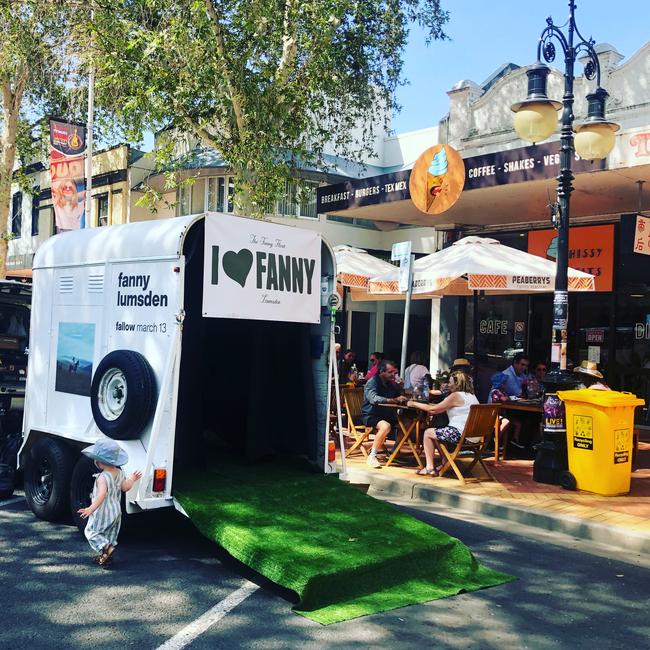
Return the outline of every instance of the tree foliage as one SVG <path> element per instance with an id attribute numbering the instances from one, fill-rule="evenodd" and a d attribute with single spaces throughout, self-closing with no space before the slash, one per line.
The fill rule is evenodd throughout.
<path id="1" fill-rule="evenodd" d="M 41 118 L 51 112 L 70 112 L 71 91 L 75 87 L 73 61 L 70 52 L 69 30 L 77 15 L 75 3 L 62 0 L 0 0 L 0 83 L 2 95 L 2 112 L 0 122 L 0 277 L 6 277 L 7 240 L 11 238 L 11 230 L 7 229 L 10 211 L 12 181 L 18 181 L 27 192 L 31 191 L 29 181 L 21 172 L 21 166 L 30 164 L 36 159 L 44 160 L 42 144 L 47 131 Z"/>
<path id="2" fill-rule="evenodd" d="M 326 146 L 331 146 L 337 154 L 354 159 L 372 150 L 378 115 L 389 115 L 396 107 L 395 90 L 402 82 L 403 52 L 411 23 L 423 25 L 430 39 L 446 38 L 443 29 L 448 17 L 438 0 L 169 0 L 97 0 L 91 41 L 79 50 L 87 65 L 97 66 L 97 103 L 115 112 L 130 129 L 135 140 L 147 129 L 169 128 L 195 134 L 203 144 L 218 151 L 237 174 L 240 209 L 246 196 L 245 210 L 260 213 L 278 197 L 297 166 L 308 162 L 322 164 Z"/>

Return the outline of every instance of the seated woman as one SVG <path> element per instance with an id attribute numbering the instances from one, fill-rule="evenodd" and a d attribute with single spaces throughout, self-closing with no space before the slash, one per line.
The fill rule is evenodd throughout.
<path id="1" fill-rule="evenodd" d="M 406 367 L 404 375 L 404 389 L 408 391 L 412 391 L 420 386 L 425 378 L 429 373 L 428 368 L 424 365 L 425 361 L 424 353 L 420 351 L 413 351 L 410 356 L 410 365 Z"/>
<path id="2" fill-rule="evenodd" d="M 473 383 L 470 376 L 460 371 L 455 371 L 450 375 L 449 384 L 450 394 L 441 402 L 437 404 L 429 404 L 411 401 L 406 404 L 410 407 L 422 410 L 432 415 L 447 412 L 449 419 L 449 425 L 439 428 L 429 428 L 425 430 L 423 439 L 426 462 L 426 466 L 415 473 L 421 476 L 438 476 L 438 471 L 435 465 L 435 451 L 437 450 L 440 457 L 444 459 L 440 444 L 456 445 L 460 439 L 468 417 L 471 405 L 479 403 L 474 393 Z"/>

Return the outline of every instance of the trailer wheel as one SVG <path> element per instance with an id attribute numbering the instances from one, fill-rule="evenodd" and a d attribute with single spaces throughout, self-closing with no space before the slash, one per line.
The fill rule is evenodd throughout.
<path id="1" fill-rule="evenodd" d="M 25 496 L 32 512 L 39 518 L 49 521 L 56 521 L 62 519 L 67 513 L 69 505 L 69 490 L 71 473 L 74 460 L 71 450 L 61 442 L 50 438 L 43 438 L 36 443 L 30 451 L 25 468 L 24 478 Z"/>
<path id="2" fill-rule="evenodd" d="M 138 352 L 127 350 L 116 350 L 105 356 L 99 364 L 93 377 L 91 388 L 91 407 L 94 419 L 100 430 L 107 436 L 117 440 L 125 440 L 137 438 L 150 419 L 154 411 L 156 400 L 155 379 L 153 371 L 145 357 Z"/>
<path id="3" fill-rule="evenodd" d="M 73 521 L 80 531 L 84 532 L 88 519 L 82 519 L 78 512 L 79 509 L 88 507 L 91 502 L 91 496 L 94 485 L 94 476 L 98 471 L 95 466 L 93 461 L 82 454 L 78 459 L 73 470 L 70 485 L 70 509 Z"/>

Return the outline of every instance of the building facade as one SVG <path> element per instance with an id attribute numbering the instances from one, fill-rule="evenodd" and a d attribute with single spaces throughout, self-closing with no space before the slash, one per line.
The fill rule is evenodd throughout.
<path id="1" fill-rule="evenodd" d="M 650 256 L 635 251 L 636 215 L 650 208 L 650 42 L 626 60 L 611 44 L 596 46 L 602 70 L 602 85 L 609 93 L 607 116 L 621 125 L 614 149 L 603 164 L 576 159 L 573 164 L 574 188 L 571 197 L 570 265 L 596 275 L 596 293 L 570 296 L 569 357 L 576 364 L 587 358 L 598 361 L 613 388 L 633 391 L 648 400 L 650 391 Z M 531 147 L 521 141 L 513 130 L 511 104 L 526 97 L 526 69 L 507 63 L 481 85 L 465 79 L 448 91 L 449 112 L 433 131 L 398 136 L 393 150 L 417 140 L 416 154 L 404 160 L 401 169 L 387 156 L 382 167 L 383 174 L 410 169 L 416 156 L 435 143 L 449 144 L 461 154 L 465 165 L 465 187 L 459 200 L 449 211 L 436 216 L 417 214 L 409 197 L 332 209 L 336 218 L 392 220 L 402 223 L 422 223 L 423 215 L 448 242 L 470 234 L 493 237 L 505 244 L 555 260 L 555 234 L 548 205 L 555 200 L 559 159 L 559 128 L 549 141 Z M 441 300 L 439 340 L 445 347 L 432 355 L 431 366 L 446 365 L 453 356 L 475 357 L 482 369 L 479 390 L 486 393 L 489 374 L 508 365 L 515 351 L 525 350 L 533 360 L 547 361 L 550 353 L 552 294 L 478 297 L 479 337 L 473 341 L 473 307 L 471 299 L 447 297 Z M 574 89 L 576 122 L 586 116 L 586 95 L 594 90 L 592 82 L 577 76 Z M 564 80 L 562 72 L 552 69 L 547 92 L 552 99 L 562 99 Z M 366 188 L 377 179 L 364 179 Z M 318 196 L 332 195 L 331 187 Z"/>

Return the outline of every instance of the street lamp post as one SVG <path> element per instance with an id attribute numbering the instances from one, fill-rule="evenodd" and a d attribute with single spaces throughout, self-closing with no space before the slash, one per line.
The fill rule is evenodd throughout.
<path id="1" fill-rule="evenodd" d="M 600 86 L 601 78 L 600 67 L 593 39 L 585 40 L 577 28 L 575 20 L 575 0 L 569 0 L 570 12 L 566 35 L 549 17 L 538 43 L 537 62 L 527 70 L 528 82 L 528 98 L 513 105 L 515 130 L 522 139 L 535 143 L 544 140 L 554 132 L 557 124 L 557 111 L 561 109 L 560 170 L 557 180 L 557 201 L 550 206 L 553 225 L 557 230 L 557 247 L 556 270 L 553 305 L 553 322 L 551 349 L 551 369 L 545 382 L 547 397 L 544 406 L 544 434 L 535 463 L 534 477 L 541 482 L 558 483 L 566 467 L 566 432 L 562 407 L 552 390 L 570 386 L 572 380 L 566 371 L 568 315 L 568 271 L 570 198 L 573 187 L 572 162 L 576 151 L 581 158 L 593 160 L 605 158 L 613 147 L 618 125 L 605 119 L 605 101 L 609 94 Z M 583 74 L 590 81 L 596 79 L 596 90 L 587 96 L 588 107 L 587 118 L 580 124 L 574 124 L 574 66 L 579 55 L 588 57 Z M 548 64 L 555 60 L 556 52 L 554 41 L 558 42 L 564 54 L 564 93 L 562 103 L 550 100 L 546 94 L 547 78 L 551 69 L 541 62 L 541 56 Z"/>

